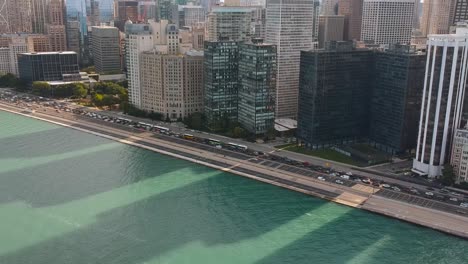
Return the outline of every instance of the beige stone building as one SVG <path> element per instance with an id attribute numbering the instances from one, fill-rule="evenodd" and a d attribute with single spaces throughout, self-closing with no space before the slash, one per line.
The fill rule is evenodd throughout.
<path id="1" fill-rule="evenodd" d="M 448 34 L 453 18 L 456 3 L 455 0 L 425 0 L 423 6 L 423 12 L 422 17 L 420 23 L 420 29 L 424 37 L 431 34 Z"/>

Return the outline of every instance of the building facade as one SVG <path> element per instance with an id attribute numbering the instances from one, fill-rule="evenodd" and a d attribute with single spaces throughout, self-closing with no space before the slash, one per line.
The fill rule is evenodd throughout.
<path id="1" fill-rule="evenodd" d="M 30 0 L 0 0 L 0 34 L 7 33 L 32 33 L 32 21 L 31 19 L 32 15 L 32 8 Z"/>
<path id="2" fill-rule="evenodd" d="M 456 0 L 456 1 L 454 4 L 454 8 L 452 8 L 452 19 L 450 22 L 451 25 L 453 25 L 459 22 L 462 22 L 468 20 L 468 1 L 466 0 Z"/>
<path id="3" fill-rule="evenodd" d="M 275 108 L 277 118 L 297 118 L 297 113 L 298 99 L 300 54 L 301 50 L 309 50 L 318 46 L 318 25 L 319 1 L 315 0 L 268 0 L 266 6 L 266 21 L 265 42 L 277 46 L 277 74 Z"/>
<path id="4" fill-rule="evenodd" d="M 2 58 L 5 59 L 1 64 L 2 72 L 9 73 L 13 74 L 17 76 L 19 75 L 18 64 L 18 60 L 17 55 L 21 53 L 31 52 L 34 51 L 32 43 L 28 37 L 30 35 L 24 34 L 7 34 L 3 35 L 0 35 L 0 48 L 2 48 Z"/>
<path id="5" fill-rule="evenodd" d="M 360 40 L 361 35 L 362 13 L 363 0 L 338 0 L 338 15 L 342 15 L 345 17 L 344 26 L 344 34 L 343 36 L 344 40 Z"/>
<path id="6" fill-rule="evenodd" d="M 415 0 L 363 0 L 363 10 L 361 32 L 361 40 L 372 42 L 376 44 L 393 44 L 397 43 L 404 44 L 409 44 L 411 41 L 412 28 L 415 11 Z"/>
<path id="7" fill-rule="evenodd" d="M 19 78 L 29 83 L 37 81 L 60 81 L 65 79 L 63 78 L 80 80 L 81 78 L 79 71 L 78 58 L 76 52 L 45 52 L 43 53 L 23 53 L 18 55 L 19 74 Z"/>
<path id="8" fill-rule="evenodd" d="M 422 17 L 420 23 L 420 28 L 423 35 L 426 36 L 432 34 L 448 34 L 451 25 L 453 20 L 453 15 L 454 5 L 456 4 L 454 0 L 425 0 L 423 4 L 423 12 Z"/>
<path id="9" fill-rule="evenodd" d="M 178 55 L 162 54 L 152 51 L 148 52 L 144 52 L 140 55 L 141 71 L 141 109 L 150 112 L 161 113 L 164 117 L 174 121 L 185 118 L 191 114 L 198 112 L 203 112 L 203 52 L 190 51 L 183 55 Z"/>
<path id="10" fill-rule="evenodd" d="M 418 123 L 420 114 L 421 106 L 422 89 L 424 85 L 424 81 L 426 54 L 415 51 L 414 46 L 401 45 L 397 45 L 388 50 L 375 53 L 375 63 L 373 73 L 375 78 L 372 93 L 370 111 L 370 125 L 369 138 L 373 146 L 386 152 L 394 154 L 405 153 L 409 153 L 416 148 L 418 129 Z"/>
<path id="11" fill-rule="evenodd" d="M 461 34 L 458 35 L 431 35 L 428 39 L 426 69 L 424 80 L 424 85 L 417 143 L 416 156 L 413 162 L 413 172 L 431 177 L 441 176 L 443 165 L 450 160 L 450 148 L 455 131 L 461 124 L 466 86 L 466 70 L 468 47 L 468 39 L 467 35 Z"/>
<path id="12" fill-rule="evenodd" d="M 212 130 L 221 130 L 220 124 L 222 120 L 227 119 L 237 121 L 238 113 L 238 96 L 239 80 L 238 76 L 239 56 L 239 43 L 234 41 L 229 41 L 205 41 L 204 56 L 204 111 L 206 119 L 206 126 Z"/>
<path id="13" fill-rule="evenodd" d="M 145 51 L 150 51 L 153 47 L 153 40 L 152 31 L 149 24 L 133 24 L 129 22 L 125 26 L 125 60 L 128 85 L 129 103 L 139 108 L 141 107 L 140 78 L 140 54 Z"/>
<path id="14" fill-rule="evenodd" d="M 319 34 L 318 38 L 319 42 L 319 48 L 323 48 L 325 43 L 329 41 L 339 41 L 343 40 L 344 30 L 344 21 L 345 17 L 340 15 L 320 15 L 319 18 Z"/>
<path id="15" fill-rule="evenodd" d="M 453 167 L 454 172 L 456 176 L 456 183 L 464 182 L 468 182 L 468 131 L 466 127 L 465 128 L 456 130 L 455 133 L 452 146 L 451 157 L 450 163 Z"/>
<path id="16" fill-rule="evenodd" d="M 325 49 L 301 52 L 301 66 L 299 96 L 299 108 L 297 128 L 297 136 L 304 143 L 306 147 L 314 149 L 328 147 L 338 144 L 343 144 L 354 142 L 367 136 L 368 132 L 369 108 L 369 101 L 372 88 L 373 51 L 365 49 L 352 49 L 352 42 L 329 42 Z"/>
<path id="17" fill-rule="evenodd" d="M 251 8 L 233 7 L 215 7 L 208 15 L 208 26 L 207 30 L 208 34 L 208 40 L 212 41 L 216 41 L 220 39 L 228 39 L 234 41 L 244 41 L 250 38 L 251 34 L 250 24 L 252 17 Z"/>
<path id="18" fill-rule="evenodd" d="M 96 69 L 96 72 L 101 74 L 110 73 L 121 73 L 120 54 L 120 36 L 119 31 L 116 27 L 102 26 L 93 26 L 91 33 L 91 49 L 94 60 L 94 64 Z"/>
<path id="19" fill-rule="evenodd" d="M 249 43 L 241 44 L 239 54 L 239 90 L 238 121 L 246 130 L 255 135 L 264 134 L 274 127 L 275 113 L 276 64 L 276 46 L 262 43 L 262 40 L 254 39 Z"/>

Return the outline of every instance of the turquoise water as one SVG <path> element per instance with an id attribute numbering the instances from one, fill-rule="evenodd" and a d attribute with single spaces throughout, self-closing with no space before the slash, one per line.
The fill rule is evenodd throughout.
<path id="1" fill-rule="evenodd" d="M 225 263 L 229 264 L 309 263 L 468 263 L 468 241 L 388 218 L 328 202 L 280 188 L 118 143 L 77 131 L 0 111 L 0 263 L 11 264 L 43 263 L 48 264 L 82 264 L 86 263 L 113 264 L 200 263 L 204 264 Z"/>

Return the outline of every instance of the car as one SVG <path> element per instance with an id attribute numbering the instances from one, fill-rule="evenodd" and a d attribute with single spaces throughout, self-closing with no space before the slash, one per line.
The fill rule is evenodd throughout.
<path id="1" fill-rule="evenodd" d="M 344 179 L 349 180 L 350 176 L 349 178 L 349 175 L 341 175 L 340 177 Z"/>
<path id="2" fill-rule="evenodd" d="M 371 182 L 371 180 L 367 178 L 363 179 L 362 178 L 362 182 L 366 184 L 370 184 Z"/>
<path id="3" fill-rule="evenodd" d="M 401 190 L 401 189 L 395 186 L 394 186 L 391 188 L 395 191 L 400 192 Z"/>
<path id="4" fill-rule="evenodd" d="M 323 181 L 327 181 L 326 180 L 324 177 L 320 176 L 316 179 Z"/>
<path id="5" fill-rule="evenodd" d="M 432 196 L 435 195 L 431 192 L 426 192 L 424 193 L 428 196 Z"/>
<path id="6" fill-rule="evenodd" d="M 416 193 L 419 193 L 417 189 L 412 188 L 411 187 L 410 192 L 418 194 Z"/>
<path id="7" fill-rule="evenodd" d="M 343 185 L 345 183 L 343 181 L 339 180 L 335 180 L 336 183 L 339 184 Z"/>
<path id="8" fill-rule="evenodd" d="M 458 199 L 453 197 L 452 196 L 449 200 L 454 202 L 458 202 Z"/>
<path id="9" fill-rule="evenodd" d="M 381 187 L 386 188 L 390 188 L 392 187 L 388 184 L 382 184 Z"/>
<path id="10" fill-rule="evenodd" d="M 464 208 L 468 208 L 468 203 L 466 202 L 462 203 L 460 203 L 460 206 Z"/>

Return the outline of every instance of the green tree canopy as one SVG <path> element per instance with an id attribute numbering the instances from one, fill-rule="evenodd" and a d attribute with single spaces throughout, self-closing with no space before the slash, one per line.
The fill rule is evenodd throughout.
<path id="1" fill-rule="evenodd" d="M 456 177 L 454 171 L 453 166 L 449 164 L 445 164 L 443 169 L 442 172 L 441 182 L 445 185 L 448 186 L 452 186 L 455 182 Z"/>
<path id="2" fill-rule="evenodd" d="M 50 85 L 46 82 L 37 81 L 32 83 L 32 93 L 41 96 L 46 97 L 50 97 L 51 95 L 52 89 Z"/>

